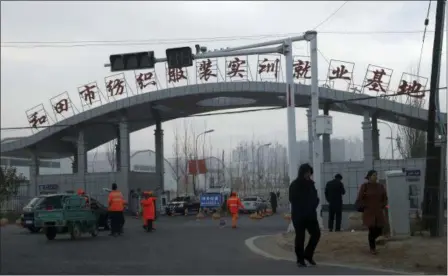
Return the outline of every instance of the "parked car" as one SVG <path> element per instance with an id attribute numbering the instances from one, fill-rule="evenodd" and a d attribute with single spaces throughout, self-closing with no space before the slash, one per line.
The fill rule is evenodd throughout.
<path id="1" fill-rule="evenodd" d="M 244 197 L 241 201 L 244 207 L 244 209 L 240 208 L 240 212 L 245 213 L 252 213 L 256 212 L 260 210 L 265 210 L 269 207 L 269 203 L 261 197 L 259 196 L 246 196 L 248 197 Z"/>
<path id="2" fill-rule="evenodd" d="M 170 201 L 168 205 L 166 206 L 165 211 L 167 215 L 171 215 L 173 214 L 180 213 L 184 214 L 188 209 L 188 212 L 199 212 L 200 208 L 200 201 L 197 197 L 191 196 L 185 196 L 181 197 L 177 197 Z"/>
<path id="3" fill-rule="evenodd" d="M 39 232 L 41 230 L 39 227 L 35 227 L 34 223 L 35 213 L 35 209 L 58 209 L 62 208 L 62 204 L 67 194 L 52 194 L 48 195 L 43 195 L 36 197 L 32 198 L 28 204 L 23 208 L 23 212 L 21 216 L 21 222 L 22 226 L 30 231 L 30 232 L 35 233 Z M 96 215 L 98 219 L 98 227 L 106 230 L 110 229 L 110 220 L 108 216 L 108 212 L 107 207 L 102 204 L 93 198 L 89 198 L 92 210 Z"/>

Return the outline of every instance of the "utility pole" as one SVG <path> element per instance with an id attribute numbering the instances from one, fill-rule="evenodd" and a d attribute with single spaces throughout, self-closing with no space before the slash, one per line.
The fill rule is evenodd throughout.
<path id="1" fill-rule="evenodd" d="M 437 0 L 435 24 L 435 30 L 432 59 L 432 65 L 430 87 L 427 133 L 427 149 L 424 191 L 423 212 L 423 216 L 426 227 L 429 229 L 431 237 L 440 236 L 438 224 L 439 217 L 439 204 L 443 197 L 443 191 L 440 190 L 439 184 L 441 177 L 441 147 L 436 146 L 436 137 L 435 133 L 436 127 L 436 116 L 437 108 L 436 99 L 439 92 L 439 86 L 441 59 L 441 54 L 443 39 L 443 32 L 446 0 Z"/>

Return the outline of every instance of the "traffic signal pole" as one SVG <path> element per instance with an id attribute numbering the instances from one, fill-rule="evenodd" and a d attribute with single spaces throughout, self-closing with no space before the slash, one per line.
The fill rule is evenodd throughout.
<path id="1" fill-rule="evenodd" d="M 440 209 L 439 204 L 443 199 L 443 192 L 440 188 L 441 174 L 441 147 L 436 145 L 436 132 L 437 94 L 439 91 L 440 69 L 441 63 L 441 56 L 443 37 L 444 17 L 446 0 L 437 0 L 435 30 L 433 49 L 429 99 L 427 134 L 427 135 L 425 181 L 424 189 L 423 214 L 423 218 L 426 225 L 433 237 L 441 235 L 438 225 L 440 218 Z"/>
<path id="2" fill-rule="evenodd" d="M 233 56 L 241 56 L 250 55 L 279 53 L 285 56 L 286 66 L 285 65 L 286 77 L 286 97 L 288 144 L 288 172 L 290 181 L 294 180 L 297 176 L 298 170 L 298 153 L 296 149 L 296 133 L 295 110 L 295 85 L 293 77 L 294 72 L 293 67 L 292 42 L 305 41 L 310 42 L 311 84 L 311 107 L 313 131 L 313 154 L 314 180 L 320 199 L 321 197 L 321 158 L 322 160 L 319 138 L 316 132 L 316 118 L 319 113 L 319 98 L 318 77 L 317 38 L 317 31 L 308 31 L 301 35 L 283 39 L 279 39 L 265 42 L 230 48 L 223 49 L 217 51 L 201 53 L 193 55 L 193 59 L 214 58 Z M 167 58 L 156 58 L 155 63 L 168 61 Z M 319 224 L 323 227 L 320 215 L 321 206 L 320 203 L 317 210 L 320 218 Z M 260 48 L 263 47 L 277 45 L 281 46 L 266 48 Z M 105 64 L 104 67 L 110 67 L 110 64 Z"/>

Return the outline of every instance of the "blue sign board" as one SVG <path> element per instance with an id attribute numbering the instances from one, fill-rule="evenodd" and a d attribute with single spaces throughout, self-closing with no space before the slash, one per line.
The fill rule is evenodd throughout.
<path id="1" fill-rule="evenodd" d="M 222 203 L 222 195 L 218 193 L 205 193 L 207 194 L 202 194 L 200 197 L 200 207 L 204 208 L 205 207 L 220 207 Z"/>
<path id="2" fill-rule="evenodd" d="M 416 177 L 420 177 L 421 175 L 421 171 L 418 169 L 415 169 L 411 170 L 406 170 L 406 176 Z"/>

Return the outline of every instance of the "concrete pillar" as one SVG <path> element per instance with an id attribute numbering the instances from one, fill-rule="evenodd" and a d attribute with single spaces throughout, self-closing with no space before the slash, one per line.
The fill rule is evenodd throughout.
<path id="1" fill-rule="evenodd" d="M 77 160 L 77 173 L 81 175 L 83 175 L 87 173 L 87 154 L 86 143 L 83 130 L 78 132 L 77 143 L 77 155 L 75 159 Z"/>
<path id="2" fill-rule="evenodd" d="M 30 151 L 31 155 L 30 172 L 30 178 L 29 176 L 30 184 L 30 190 L 32 191 L 33 195 L 33 196 L 37 196 L 39 193 L 38 185 L 39 167 L 39 159 L 36 150 L 35 151 L 34 149 Z"/>
<path id="3" fill-rule="evenodd" d="M 373 156 L 374 160 L 380 160 L 380 151 L 379 136 L 379 132 L 378 125 L 377 116 L 373 115 L 371 119 L 372 131 L 372 141 L 373 147 L 372 145 L 373 152 Z"/>
<path id="4" fill-rule="evenodd" d="M 156 164 L 156 174 L 158 178 L 158 188 L 160 188 L 160 192 L 163 192 L 165 188 L 164 185 L 164 163 L 163 142 L 163 131 L 162 129 L 160 120 L 159 119 L 156 123 L 156 128 L 154 133 L 155 137 L 155 142 Z"/>
<path id="5" fill-rule="evenodd" d="M 331 162 L 331 145 L 330 134 L 323 134 L 322 137 L 323 155 L 323 162 Z M 329 113 L 330 106 L 327 102 L 324 106 L 324 115 L 327 115 L 328 117 Z"/>
<path id="6" fill-rule="evenodd" d="M 370 116 L 367 111 L 364 115 L 364 121 L 362 122 L 363 140 L 364 162 L 364 168 L 366 172 L 369 170 L 373 169 L 374 160 L 373 155 L 372 131 L 372 125 L 370 120 Z"/>
<path id="7" fill-rule="evenodd" d="M 78 156 L 77 151 L 76 151 L 73 156 L 72 167 L 72 172 L 73 174 L 77 174 L 78 172 Z"/>
<path id="8" fill-rule="evenodd" d="M 312 121 L 311 110 L 309 109 L 307 109 L 306 116 L 307 116 L 308 134 L 308 159 L 310 164 L 313 164 L 313 136 Z"/>
<path id="9" fill-rule="evenodd" d="M 122 193 L 127 201 L 129 202 L 129 185 L 130 163 L 130 135 L 128 123 L 126 116 L 122 116 L 119 125 L 119 151 L 120 160 L 119 175 L 119 181 L 117 182 L 118 188 Z"/>
<path id="10" fill-rule="evenodd" d="M 121 169 L 121 150 L 120 131 L 120 127 L 118 126 L 116 126 L 116 145 L 114 146 L 115 148 L 115 169 L 114 167 L 112 171 L 120 171 Z"/>

